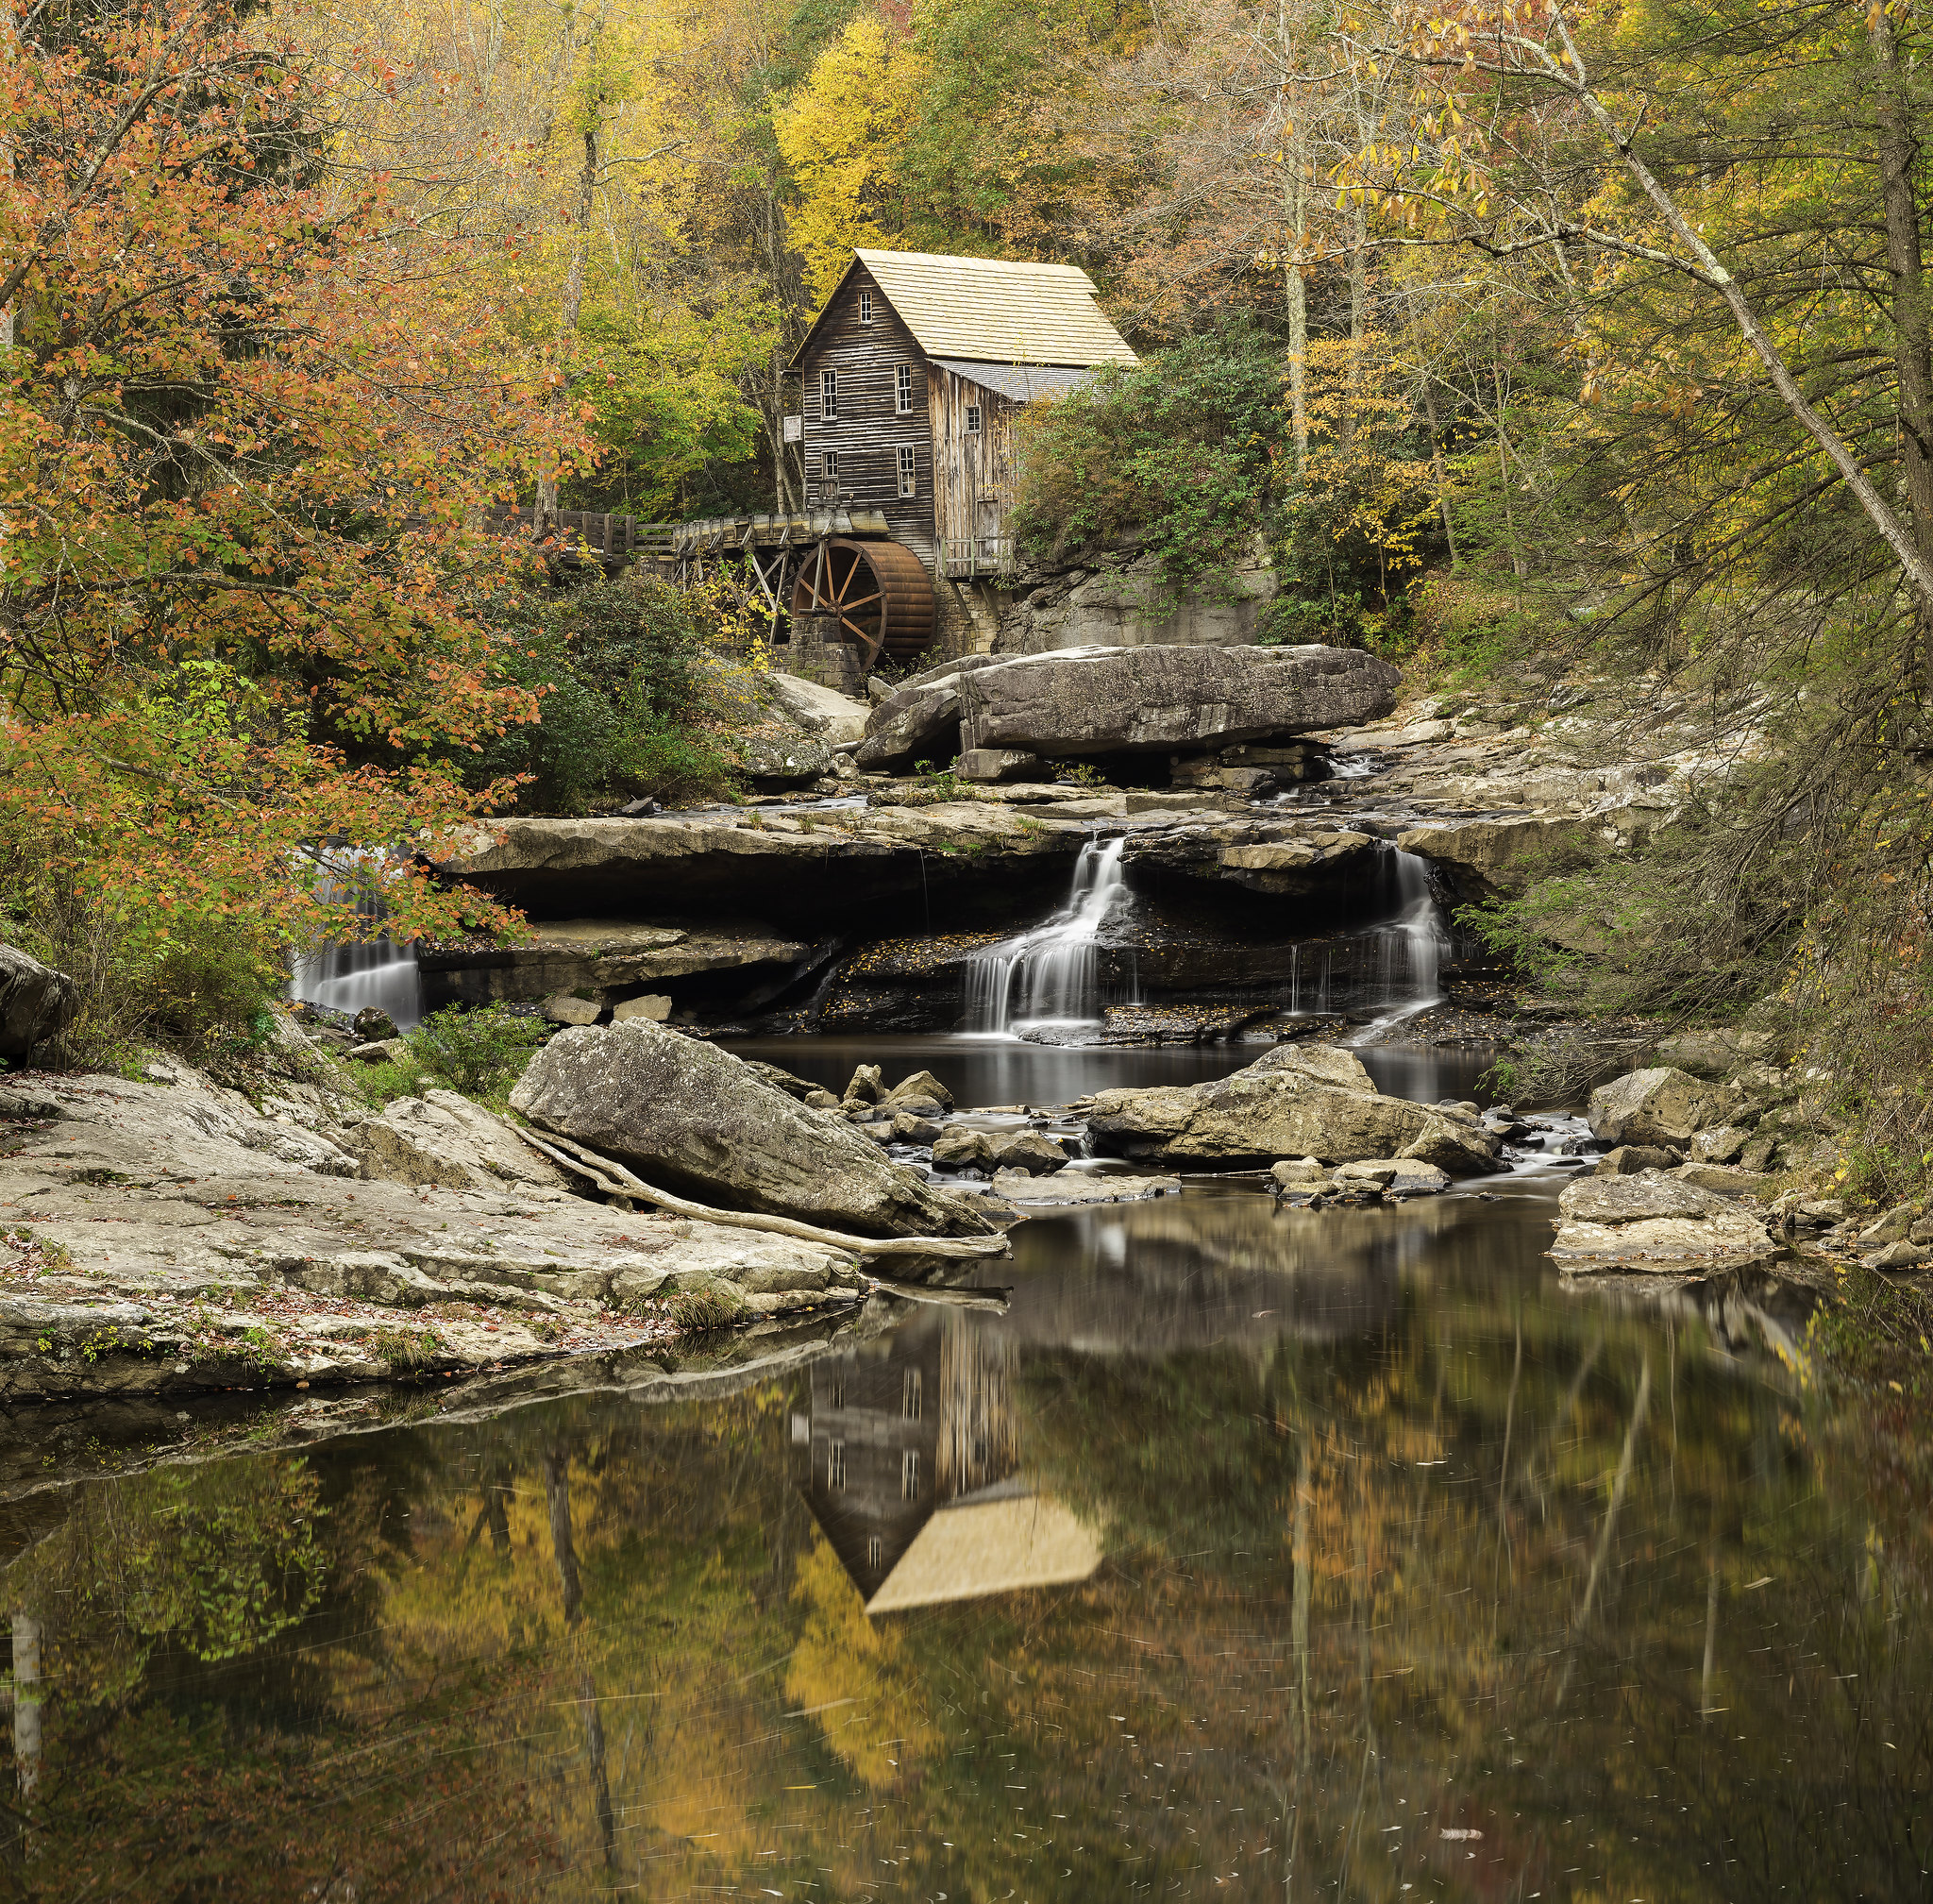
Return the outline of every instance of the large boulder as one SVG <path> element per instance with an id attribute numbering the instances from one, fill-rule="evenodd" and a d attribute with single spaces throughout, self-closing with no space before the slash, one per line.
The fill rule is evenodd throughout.
<path id="1" fill-rule="evenodd" d="M 1592 1091 L 1587 1116 L 1593 1137 L 1614 1145 L 1663 1145 L 1682 1150 L 1700 1130 L 1725 1124 L 1738 1101 L 1733 1094 L 1674 1068 L 1659 1067 L 1630 1072 Z"/>
<path id="2" fill-rule="evenodd" d="M 774 668 L 766 678 L 774 699 L 793 721 L 832 747 L 857 742 L 863 737 L 870 709 L 864 703 L 813 681 Z"/>
<path id="3" fill-rule="evenodd" d="M 828 744 L 817 736 L 766 733 L 746 734 L 738 743 L 741 761 L 746 774 L 757 784 L 778 787 L 803 786 L 832 773 L 834 762 Z"/>
<path id="4" fill-rule="evenodd" d="M 1650 1169 L 1631 1176 L 1588 1177 L 1572 1182 L 1559 1196 L 1560 1222 L 1551 1254 L 1565 1270 L 1622 1269 L 1679 1273 L 1742 1263 L 1775 1253 L 1766 1227 L 1765 1214 L 1675 1175 Z"/>
<path id="5" fill-rule="evenodd" d="M 64 1028 L 77 1011 L 80 1000 L 79 988 L 68 975 L 45 965 L 15 948 L 0 944 L 0 1058 L 20 1058 Z"/>
<path id="6" fill-rule="evenodd" d="M 866 1235 L 975 1235 L 990 1233 L 993 1225 L 961 1200 L 931 1188 L 916 1171 L 891 1163 L 840 1115 L 805 1106 L 735 1056 L 642 1019 L 618 1024 L 566 1030 L 533 1058 L 512 1096 L 512 1108 L 540 1128 L 561 1133 L 629 1166 L 652 1184 L 722 1205 L 780 1215 Z"/>
<path id="7" fill-rule="evenodd" d="M 1362 651 L 1312 645 L 1275 649 L 1161 646 L 1075 649 L 1006 660 L 959 675 L 956 683 L 964 749 L 1017 750 L 1056 757 L 1197 749 L 1362 724 L 1390 711 L 1401 678 L 1397 669 Z"/>
<path id="8" fill-rule="evenodd" d="M 1201 1085 L 1102 1091 L 1093 1098 L 1088 1129 L 1098 1148 L 1116 1154 L 1177 1164 L 1239 1166 L 1308 1156 L 1327 1165 L 1379 1158 L 1414 1158 L 1461 1177 L 1494 1171 L 1498 1140 L 1432 1107 L 1379 1094 L 1357 1058 L 1333 1048 L 1283 1046 L 1226 1078 Z"/>

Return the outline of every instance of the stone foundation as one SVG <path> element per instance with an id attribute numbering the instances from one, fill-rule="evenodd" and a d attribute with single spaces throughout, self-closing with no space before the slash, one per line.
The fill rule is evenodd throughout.
<path id="1" fill-rule="evenodd" d="M 840 638 L 841 622 L 833 615 L 798 615 L 791 618 L 790 640 L 780 655 L 786 671 L 860 699 L 866 699 L 866 682 L 857 649 L 850 641 Z"/>

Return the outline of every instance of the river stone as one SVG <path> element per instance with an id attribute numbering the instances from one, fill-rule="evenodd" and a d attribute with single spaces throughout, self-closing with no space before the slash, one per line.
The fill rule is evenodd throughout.
<path id="1" fill-rule="evenodd" d="M 1044 777 L 1044 764 L 1036 754 L 1010 750 L 974 749 L 962 751 L 954 765 L 956 777 L 979 784 L 993 784 Z"/>
<path id="2" fill-rule="evenodd" d="M 954 1103 L 952 1094 L 930 1070 L 922 1070 L 904 1078 L 880 1100 L 882 1104 L 904 1105 L 914 1101 L 931 1102 L 945 1109 L 952 1109 Z"/>
<path id="3" fill-rule="evenodd" d="M 1027 751 L 1051 758 L 1131 751 L 1162 751 L 1284 736 L 1375 720 L 1393 709 L 1400 672 L 1363 651 L 1313 645 L 1268 649 L 1155 646 L 1072 649 L 1005 660 L 958 677 L 963 749 Z"/>
<path id="4" fill-rule="evenodd" d="M 1298 1159 L 1284 1159 L 1272 1165 L 1271 1175 L 1279 1189 L 1284 1190 L 1328 1181 L 1330 1173 L 1327 1168 L 1311 1156 Z"/>
<path id="5" fill-rule="evenodd" d="M 1679 1161 L 1675 1153 L 1659 1147 L 1625 1143 L 1613 1149 L 1599 1158 L 1594 1173 L 1599 1176 L 1633 1175 L 1649 1169 L 1665 1170 L 1672 1168 Z"/>
<path id="6" fill-rule="evenodd" d="M 543 1000 L 540 1008 L 541 1016 L 550 1022 L 567 1026 L 586 1026 L 595 1024 L 601 1016 L 601 1008 L 597 1003 L 580 999 L 569 993 L 561 993 Z"/>
<path id="7" fill-rule="evenodd" d="M 951 759 L 958 750 L 953 738 L 962 707 L 951 675 L 936 684 L 901 689 L 876 706 L 868 719 L 866 733 L 853 756 L 860 768 L 872 770 L 903 765 L 931 753 Z"/>
<path id="8" fill-rule="evenodd" d="M 1698 1131 L 1724 1122 L 1736 1101 L 1730 1093 L 1676 1069 L 1659 1067 L 1633 1071 L 1592 1091 L 1587 1116 L 1593 1136 L 1616 1145 L 1632 1144 L 1686 1146 Z"/>
<path id="9" fill-rule="evenodd" d="M 1691 1140 L 1690 1154 L 1695 1161 L 1723 1165 L 1738 1163 L 1751 1139 L 1752 1130 L 1740 1125 L 1724 1125 L 1697 1133 Z"/>
<path id="10" fill-rule="evenodd" d="M 742 737 L 737 745 L 745 771 L 753 782 L 781 788 L 805 785 L 833 773 L 833 757 L 825 741 L 806 735 L 778 736 L 752 734 Z"/>
<path id="11" fill-rule="evenodd" d="M 876 1065 L 863 1065 L 856 1068 L 844 1094 L 844 1101 L 849 1104 L 872 1104 L 880 1103 L 884 1095 L 881 1068 Z"/>
<path id="12" fill-rule="evenodd" d="M 620 1002 L 613 1007 L 613 1022 L 625 1022 L 636 1018 L 661 1023 L 668 1019 L 674 1003 L 668 995 L 647 994 Z"/>
<path id="13" fill-rule="evenodd" d="M 1253 1164 L 1280 1157 L 1311 1157 L 1330 1165 L 1361 1159 L 1417 1158 L 1460 1177 L 1495 1170 L 1493 1137 L 1459 1126 L 1437 1109 L 1378 1094 L 1353 1055 L 1328 1048 L 1276 1047 L 1254 1065 L 1202 1086 L 1107 1090 L 1095 1094 L 1088 1128 L 1099 1149 L 1118 1154 L 1182 1163 Z M 1359 1086 L 1331 1082 L 1361 1073 Z"/>
<path id="14" fill-rule="evenodd" d="M 1661 1272 L 1679 1272 L 1748 1261 L 1773 1253 L 1763 1212 L 1751 1210 L 1697 1185 L 1653 1169 L 1632 1176 L 1583 1178 L 1568 1185 L 1559 1198 L 1560 1222 L 1551 1253 L 1566 1270 L 1622 1268 Z"/>
<path id="15" fill-rule="evenodd" d="M 64 1028 L 79 1008 L 80 987 L 65 973 L 46 966 L 14 947 L 0 944 L 0 1057 L 20 1058 Z"/>
<path id="16" fill-rule="evenodd" d="M 992 1167 L 985 1132 L 956 1125 L 945 1130 L 933 1142 L 933 1162 L 936 1169 L 962 1170 Z"/>
<path id="17" fill-rule="evenodd" d="M 992 1226 L 964 1202 L 930 1188 L 916 1172 L 890 1163 L 839 1115 L 809 1109 L 730 1053 L 643 1019 L 618 1025 L 566 1029 L 533 1057 L 512 1095 L 512 1108 L 543 1129 L 557 1131 L 629 1165 L 647 1181 L 708 1201 L 870 1235 L 986 1235 Z"/>
<path id="18" fill-rule="evenodd" d="M 1025 1169 L 1037 1175 L 1057 1171 L 1065 1168 L 1068 1161 L 1067 1154 L 1059 1143 L 1036 1131 L 985 1134 L 987 1154 L 996 1169 Z"/>

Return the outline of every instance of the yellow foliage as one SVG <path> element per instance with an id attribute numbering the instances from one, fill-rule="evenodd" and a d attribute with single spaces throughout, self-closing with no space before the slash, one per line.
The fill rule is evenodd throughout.
<path id="1" fill-rule="evenodd" d="M 773 127 L 781 152 L 796 176 L 801 202 L 791 223 L 791 241 L 804 259 L 807 286 L 821 305 L 836 286 L 855 247 L 890 247 L 904 220 L 892 201 L 897 169 L 926 73 L 926 61 L 875 13 L 857 15 L 819 57 L 804 85 L 774 114 Z"/>
<path id="2" fill-rule="evenodd" d="M 805 1610 L 804 1627 L 787 1668 L 786 1693 L 802 1709 L 817 1711 L 827 1744 L 874 1790 L 889 1789 L 916 1781 L 925 1761 L 943 1747 L 943 1736 L 927 1714 L 921 1694 L 924 1668 L 911 1659 L 898 1626 L 872 1622 L 830 1542 L 817 1532 L 812 1551 L 799 1567 L 792 1596 Z"/>

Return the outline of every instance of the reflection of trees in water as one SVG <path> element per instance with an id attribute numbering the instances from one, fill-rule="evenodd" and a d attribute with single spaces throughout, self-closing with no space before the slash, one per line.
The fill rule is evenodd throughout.
<path id="1" fill-rule="evenodd" d="M 1447 1222 L 1427 1274 L 1397 1272 L 1338 1228 L 1334 1242 L 1371 1291 L 1364 1328 L 1338 1333 L 1336 1305 L 1282 1301 L 1285 1286 L 1340 1273 L 1313 1254 L 1269 1265 L 1251 1210 L 1175 1272 L 1201 1285 L 1134 1309 L 1131 1265 L 1093 1261 L 1058 1314 L 1089 1333 L 1079 1349 L 1018 1296 L 1008 1318 L 934 1311 L 851 1356 L 885 1425 L 905 1423 L 914 1370 L 934 1487 L 969 1493 L 1011 1473 L 1074 1502 L 1108 1532 L 1109 1563 L 1090 1583 L 872 1620 L 793 1485 L 831 1358 L 803 1379 L 699 1405 L 566 1404 L 478 1424 L 342 1442 L 296 1462 L 233 1460 L 195 1469 L 188 1496 L 122 1481 L 76 1495 L 66 1525 L 8 1577 L 14 1607 L 47 1611 L 35 1866 L 93 1873 L 104 1894 L 281 1898 L 352 1880 L 361 1897 L 687 1892 L 1045 1897 L 1289 1895 L 1608 1897 L 1919 1896 L 1933 1775 L 1925 1512 L 1868 1493 L 1893 1481 L 1848 1420 L 1825 1424 L 1710 1353 L 1705 1323 L 1559 1292 L 1513 1273 L 1507 1225 L 1488 1256 Z M 303 1613 L 308 1573 L 263 1597 L 265 1544 L 183 1538 L 213 1508 L 311 1530 L 320 1597 Z M 258 1624 L 193 1611 L 227 1578 Z M 217 1630 L 243 1634 L 231 1660 L 193 1655 Z"/>

